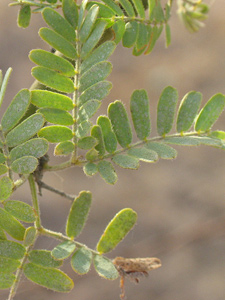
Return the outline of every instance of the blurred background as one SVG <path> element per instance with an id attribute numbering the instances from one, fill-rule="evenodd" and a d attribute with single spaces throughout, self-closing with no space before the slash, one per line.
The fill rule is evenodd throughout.
<path id="1" fill-rule="evenodd" d="M 116 169 L 119 179 L 115 186 L 108 185 L 98 176 L 87 179 L 80 168 L 72 168 L 66 171 L 45 174 L 44 180 L 49 184 L 77 196 L 81 190 L 90 190 L 93 195 L 93 205 L 85 228 L 78 240 L 85 243 L 90 247 L 94 248 L 105 227 L 114 215 L 123 208 L 130 207 L 138 213 L 138 222 L 122 243 L 108 255 L 109 259 L 116 256 L 131 257 L 159 257 L 162 262 L 162 267 L 152 272 L 137 285 L 125 281 L 127 300 L 224 300 L 225 290 L 225 208 L 224 200 L 225 184 L 225 153 L 221 150 L 203 146 L 199 147 L 177 147 L 178 157 L 173 161 L 162 160 L 155 164 L 142 163 L 138 171 Z M 156 105 L 163 88 L 170 84 L 178 89 L 180 100 L 188 91 L 195 90 L 203 93 L 203 104 L 215 93 L 225 93 L 225 20 L 224 16 L 225 0 L 207 1 L 212 4 L 211 10 L 205 27 L 195 34 L 190 34 L 179 21 L 175 9 L 171 20 L 172 44 L 167 50 L 163 34 L 150 56 L 133 57 L 130 49 L 123 49 L 120 45 L 111 59 L 114 67 L 110 79 L 114 86 L 110 94 L 101 107 L 101 114 L 106 114 L 108 103 L 120 98 L 127 106 L 133 90 L 143 88 L 148 91 L 152 118 L 153 136 L 156 132 L 155 124 Z M 27 57 L 30 50 L 36 48 L 49 49 L 39 37 L 37 31 L 44 24 L 39 14 L 32 16 L 31 25 L 26 30 L 16 27 L 17 7 L 8 8 L 9 0 L 0 1 L 0 67 L 4 74 L 9 67 L 13 68 L 4 104 L 6 106 L 21 88 L 29 88 L 33 81 L 30 72 L 33 65 Z M 23 278 L 15 300 L 91 300 L 95 299 L 108 300 L 119 300 L 119 280 L 113 281 L 104 280 L 97 275 L 94 268 L 85 276 L 75 275 L 67 261 L 63 270 L 74 279 L 74 288 L 70 294 L 59 294 L 40 287 Z M 70 208 L 70 201 L 44 190 L 40 202 L 43 225 L 52 230 L 64 232 L 66 218 Z M 14 199 L 30 202 L 29 188 L 25 185 L 16 192 Z M 51 250 L 58 242 L 42 237 L 36 244 L 37 249 L 46 248 Z M 213 128 L 225 130 L 224 113 Z M 0 300 L 7 299 L 8 290 L 0 292 Z M 53 158 L 52 164 L 60 160 Z"/>

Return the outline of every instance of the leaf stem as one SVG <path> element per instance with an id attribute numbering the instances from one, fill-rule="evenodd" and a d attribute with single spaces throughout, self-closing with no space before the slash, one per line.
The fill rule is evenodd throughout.
<path id="1" fill-rule="evenodd" d="M 40 188 L 43 188 L 50 191 L 60 195 L 61 196 L 62 196 L 68 199 L 73 201 L 74 200 L 76 196 L 75 195 L 71 195 L 57 189 L 48 185 L 42 181 L 38 181 L 38 186 L 39 184 Z"/>

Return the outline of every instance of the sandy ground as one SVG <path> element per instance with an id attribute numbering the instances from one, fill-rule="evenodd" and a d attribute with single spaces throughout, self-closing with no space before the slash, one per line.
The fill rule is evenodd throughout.
<path id="1" fill-rule="evenodd" d="M 131 207 L 138 213 L 138 223 L 126 239 L 108 256 L 140 257 L 155 256 L 161 258 L 163 266 L 152 273 L 138 285 L 126 281 L 127 300 L 225 300 L 225 249 L 224 228 L 225 218 L 224 189 L 225 175 L 224 171 L 225 157 L 224 151 L 208 147 L 192 148 L 179 147 L 177 160 L 171 161 L 160 161 L 156 164 L 142 164 L 138 171 L 117 170 L 119 181 L 115 186 L 106 185 L 99 176 L 87 179 L 80 169 L 71 169 L 58 173 L 45 174 L 46 182 L 72 194 L 77 194 L 82 190 L 90 190 L 93 194 L 93 203 L 89 219 L 79 241 L 93 248 L 109 220 L 122 208 Z M 213 5 L 205 28 L 192 36 L 182 27 L 175 13 L 171 21 L 172 45 L 166 50 L 164 46 L 164 38 L 162 37 L 151 55 L 137 58 L 131 56 L 131 50 L 119 47 L 111 60 L 114 66 L 113 73 L 110 77 L 114 86 L 109 96 L 102 105 L 101 113 L 105 114 L 109 102 L 119 98 L 127 104 L 134 89 L 145 88 L 150 96 L 153 130 L 153 136 L 155 132 L 155 116 L 157 101 L 162 90 L 167 84 L 177 88 L 181 99 L 186 92 L 196 90 L 203 93 L 204 104 L 216 92 L 225 93 L 225 43 L 224 39 L 225 21 L 224 15 L 225 1 L 217 0 Z M 44 24 L 38 15 L 33 16 L 31 26 L 25 30 L 16 27 L 17 8 L 8 8 L 9 1 L 3 0 L 0 4 L 0 67 L 4 72 L 11 66 L 13 71 L 6 97 L 6 105 L 21 88 L 30 86 L 33 80 L 30 75 L 32 64 L 27 57 L 30 50 L 39 47 L 48 49 L 37 35 L 37 29 Z M 74 279 L 75 287 L 70 294 L 59 294 L 40 288 L 24 279 L 14 300 L 91 300 L 95 299 L 108 300 L 119 300 L 119 280 L 111 282 L 98 277 L 93 268 L 88 275 L 80 277 L 73 272 L 68 261 L 63 269 Z M 70 202 L 45 190 L 40 201 L 44 226 L 57 231 L 64 231 L 66 217 L 70 207 Z M 36 248 L 46 247 L 50 250 L 56 245 L 55 241 L 44 238 L 37 242 Z M 31 201 L 25 186 L 16 192 L 15 199 Z M 225 130 L 224 113 L 214 128 Z M 0 300 L 6 299 L 7 291 L 0 291 Z"/>

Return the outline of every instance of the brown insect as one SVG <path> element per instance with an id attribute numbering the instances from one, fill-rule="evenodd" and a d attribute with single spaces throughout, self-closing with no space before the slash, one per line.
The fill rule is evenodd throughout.
<path id="1" fill-rule="evenodd" d="M 113 261 L 113 262 L 119 273 L 121 278 L 120 281 L 121 294 L 120 297 L 121 299 L 125 299 L 124 279 L 127 277 L 132 281 L 136 283 L 139 283 L 139 278 L 144 276 L 147 277 L 148 275 L 148 271 L 159 268 L 161 265 L 161 261 L 157 258 L 130 258 L 116 257 Z"/>

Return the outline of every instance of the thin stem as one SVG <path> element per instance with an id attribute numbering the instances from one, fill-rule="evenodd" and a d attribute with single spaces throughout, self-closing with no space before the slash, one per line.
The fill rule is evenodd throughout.
<path id="1" fill-rule="evenodd" d="M 66 197 L 64 198 L 68 198 L 68 199 L 73 201 L 74 200 L 76 196 L 74 195 L 70 195 L 66 193 L 48 185 L 42 181 L 38 181 L 38 184 L 40 188 L 43 188 L 50 191 L 60 195 L 61 196 Z"/>
<path id="2" fill-rule="evenodd" d="M 39 206 L 37 194 L 37 192 L 33 175 L 31 174 L 28 179 L 29 181 L 30 188 L 32 197 L 32 201 L 33 205 L 34 208 L 36 213 L 36 217 L 35 226 L 38 231 L 41 227 L 40 211 Z"/>

